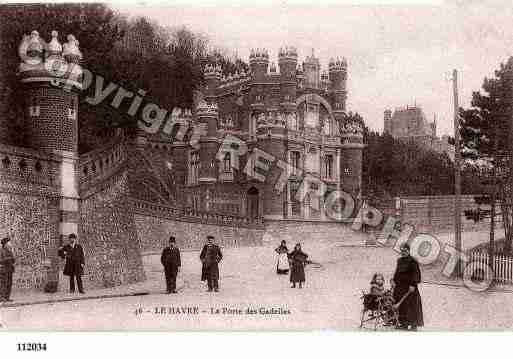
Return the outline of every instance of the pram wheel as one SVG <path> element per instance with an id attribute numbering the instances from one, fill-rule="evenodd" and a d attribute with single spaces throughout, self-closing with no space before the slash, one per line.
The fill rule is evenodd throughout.
<path id="1" fill-rule="evenodd" d="M 393 330 L 398 323 L 398 313 L 393 307 L 393 300 L 388 296 L 380 296 L 364 293 L 362 297 L 363 301 L 363 308 L 361 314 L 360 328 L 364 329 L 379 330 Z"/>

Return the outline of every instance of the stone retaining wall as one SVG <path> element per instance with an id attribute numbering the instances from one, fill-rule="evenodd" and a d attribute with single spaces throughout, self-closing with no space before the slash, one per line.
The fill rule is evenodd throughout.
<path id="1" fill-rule="evenodd" d="M 272 242 L 286 240 L 290 248 L 296 243 L 306 239 L 318 241 L 329 240 L 333 240 L 340 241 L 340 244 L 363 245 L 367 236 L 359 231 L 353 231 L 350 224 L 338 222 L 320 221 L 281 220 L 266 220 L 265 225 L 265 233 L 264 240 Z"/>
<path id="2" fill-rule="evenodd" d="M 42 288 L 46 280 L 46 269 L 43 262 L 52 255 L 55 244 L 55 240 L 58 236 L 59 210 L 59 200 L 56 198 L 5 193 L 0 193 L 0 237 L 7 235 L 12 239 L 10 243 L 13 249 L 16 260 L 15 272 L 13 278 L 13 290 L 19 289 Z"/>
<path id="3" fill-rule="evenodd" d="M 105 189 L 94 194 L 81 202 L 80 215 L 80 241 L 84 248 L 86 262 L 84 280 L 86 288 L 100 288 L 137 282 L 145 279 L 136 227 L 134 221 L 134 217 L 128 201 L 128 187 L 127 172 L 124 171 L 111 178 L 109 185 Z"/>
<path id="4" fill-rule="evenodd" d="M 416 230 L 420 232 L 440 233 L 449 232 L 454 230 L 454 219 L 455 203 L 454 196 L 418 196 L 416 197 L 403 197 L 400 199 L 401 207 L 400 211 L 402 222 L 415 226 Z M 490 220 L 489 218 L 480 222 L 475 222 L 471 219 L 467 219 L 464 214 L 465 210 L 475 209 L 479 207 L 475 202 L 474 195 L 465 195 L 461 197 L 461 222 L 463 231 L 480 231 L 489 229 L 490 225 Z M 478 205 L 482 209 L 490 209 L 490 205 Z"/>
<path id="5" fill-rule="evenodd" d="M 262 244 L 263 229 L 249 228 L 233 226 L 214 225 L 195 222 L 187 222 L 164 218 L 160 218 L 144 215 L 136 214 L 134 217 L 140 243 L 141 250 L 144 252 L 152 252 L 161 251 L 168 242 L 169 236 L 176 236 L 177 245 L 182 249 L 200 249 L 206 241 L 206 236 L 210 234 L 214 236 L 222 247 L 247 246 L 257 246 Z"/>

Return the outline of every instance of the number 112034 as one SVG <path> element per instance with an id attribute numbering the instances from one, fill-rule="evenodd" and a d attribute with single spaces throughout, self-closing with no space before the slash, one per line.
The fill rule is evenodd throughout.
<path id="1" fill-rule="evenodd" d="M 47 349 L 47 344 L 45 343 L 17 343 L 17 350 L 20 351 L 46 351 Z"/>

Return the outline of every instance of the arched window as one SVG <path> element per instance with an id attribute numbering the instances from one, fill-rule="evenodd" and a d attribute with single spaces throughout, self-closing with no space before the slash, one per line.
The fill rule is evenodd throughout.
<path id="1" fill-rule="evenodd" d="M 197 152 L 190 152 L 189 173 L 189 185 L 193 185 L 198 183 L 199 173 L 200 160 L 199 153 Z"/>
<path id="2" fill-rule="evenodd" d="M 290 163 L 292 167 L 292 175 L 299 176 L 299 175 L 301 168 L 301 156 L 300 152 L 296 151 L 291 151 L 290 154 Z"/>
<path id="3" fill-rule="evenodd" d="M 331 136 L 333 132 L 333 124 L 331 119 L 329 118 L 327 118 L 324 124 L 324 134 L 328 136 Z"/>
<path id="4" fill-rule="evenodd" d="M 232 172 L 231 159 L 231 153 L 229 152 L 227 152 L 224 157 L 223 160 L 223 171 L 226 172 Z"/>
<path id="5" fill-rule="evenodd" d="M 333 155 L 327 155 L 325 156 L 324 167 L 324 176 L 327 178 L 333 178 L 333 166 L 334 164 Z"/>

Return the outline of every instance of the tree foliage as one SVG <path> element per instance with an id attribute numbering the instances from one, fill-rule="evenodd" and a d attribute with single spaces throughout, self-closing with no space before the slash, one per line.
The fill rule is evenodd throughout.
<path id="1" fill-rule="evenodd" d="M 22 133 L 20 120 L 24 117 L 22 112 L 24 96 L 18 83 L 17 73 L 19 61 L 17 50 L 24 34 L 28 34 L 33 30 L 37 30 L 44 39 L 48 41 L 52 30 L 58 30 L 61 42 L 69 34 L 73 34 L 80 42 L 80 47 L 83 53 L 87 54 L 84 60 L 83 67 L 100 68 L 105 58 L 111 50 L 113 45 L 123 36 L 123 32 L 117 19 L 118 15 L 103 4 L 24 4 L 22 5 L 1 5 L 0 10 L 0 55 L 3 59 L 0 63 L 0 72 L 2 72 L 0 101 L 5 107 L 0 109 L 5 123 L 13 125 L 11 141 L 15 144 L 23 145 L 23 139 L 14 135 Z"/>
<path id="2" fill-rule="evenodd" d="M 364 139 L 367 146 L 364 151 L 362 180 L 363 184 L 363 192 L 368 196 L 380 198 L 389 198 L 397 196 L 424 195 L 448 195 L 454 193 L 454 166 L 447 154 L 426 149 L 413 142 L 398 141 L 387 134 L 381 134 L 367 129 L 364 133 Z"/>
<path id="3" fill-rule="evenodd" d="M 133 93 L 143 90 L 145 94 L 141 108 L 147 103 L 153 103 L 170 112 L 175 107 L 190 108 L 193 104 L 194 92 L 203 86 L 203 68 L 208 61 L 220 63 L 226 72 L 233 72 L 237 69 L 247 69 L 247 65 L 238 59 L 233 60 L 218 50 L 208 51 L 208 40 L 205 36 L 194 33 L 183 26 L 163 27 L 145 18 L 128 19 L 102 4 L 38 4 L 34 5 L 9 5 L 0 7 L 0 52 L 2 59 L 0 66 L 0 104 L 4 104 L 0 111 L 6 123 L 12 123 L 18 126 L 12 133 L 23 133 L 19 119 L 23 118 L 23 94 L 18 83 L 17 71 L 19 63 L 17 49 L 23 35 L 37 29 L 41 36 L 48 42 L 52 30 L 58 30 L 61 43 L 67 34 L 73 34 L 80 41 L 80 48 L 84 56 L 82 65 L 96 77 L 90 87 L 80 93 L 80 108 L 79 112 L 80 138 L 79 151 L 85 152 L 102 145 L 114 127 L 122 127 L 133 133 L 139 117 L 126 115 L 131 101 L 124 101 L 118 109 L 110 106 L 117 91 L 113 91 L 100 105 L 91 105 L 84 99 L 94 95 L 95 83 L 99 75 L 104 79 L 103 88 L 112 83 Z M 23 139 L 19 138 L 14 144 L 23 145 Z"/>
<path id="4" fill-rule="evenodd" d="M 513 206 L 511 205 L 513 197 L 513 189 L 511 175 L 512 164 L 511 159 L 512 138 L 511 137 L 513 103 L 513 57 L 505 63 L 500 64 L 499 69 L 495 70 L 493 78 L 484 78 L 482 90 L 473 92 L 470 109 L 460 109 L 461 125 L 460 133 L 462 140 L 462 158 L 473 160 L 481 174 L 485 173 L 489 183 L 493 179 L 493 186 L 488 186 L 488 190 L 495 191 L 501 203 L 501 211 L 506 234 L 505 251 L 510 252 L 513 238 Z"/>

